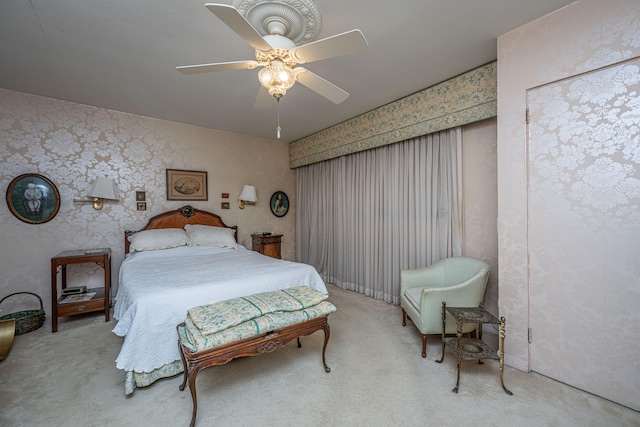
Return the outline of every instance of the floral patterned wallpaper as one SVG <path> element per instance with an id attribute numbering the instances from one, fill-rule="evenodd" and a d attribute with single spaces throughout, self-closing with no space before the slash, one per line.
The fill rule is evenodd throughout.
<path id="1" fill-rule="evenodd" d="M 0 183 L 3 193 L 15 177 L 27 173 L 41 174 L 51 180 L 58 188 L 61 200 L 59 213 L 51 221 L 41 224 L 28 224 L 14 217 L 4 202 L 0 207 L 0 298 L 16 291 L 33 291 L 43 298 L 46 314 L 50 314 L 50 259 L 62 250 L 107 247 L 112 248 L 112 284 L 117 287 L 119 266 L 124 256 L 124 230 L 141 228 L 152 215 L 188 204 L 221 215 L 227 225 L 238 225 L 239 241 L 251 248 L 250 233 L 267 230 L 284 234 L 282 252 L 284 259 L 295 259 L 295 172 L 288 167 L 288 144 L 160 120 L 0 89 Z M 166 168 L 208 171 L 208 201 L 183 202 L 166 200 Z M 97 211 L 88 204 L 73 204 L 73 198 L 83 198 L 98 175 L 113 177 L 120 192 L 120 201 L 105 201 L 104 209 Z M 91 285 L 99 281 L 98 267 L 82 264 L 71 268 L 69 280 Z M 284 191 L 290 199 L 291 211 L 284 218 L 276 218 L 269 209 L 269 197 L 276 191 Z M 237 200 L 244 183 L 256 185 L 259 202 L 240 211 Z M 12 305 L 33 305 L 33 301 L 12 298 L 0 306 L 4 314 L 13 312 Z M 147 211 L 136 211 L 135 191 L 146 191 Z M 221 202 L 230 202 L 230 210 L 221 210 Z M 222 199 L 222 193 L 229 193 L 229 199 Z"/>
<path id="2" fill-rule="evenodd" d="M 507 318 L 506 363 L 521 369 L 531 369 L 638 410 L 640 342 L 632 336 L 640 319 L 637 308 L 640 303 L 640 273 L 638 269 L 640 222 L 638 211 L 640 192 L 638 90 L 640 46 L 640 11 L 637 0 L 581 0 L 498 38 L 498 167 L 500 298 L 500 314 Z M 526 121 L 526 108 L 530 106 L 530 126 Z"/>
<path id="3" fill-rule="evenodd" d="M 556 195 L 553 204 L 566 211 L 568 223 L 579 222 L 594 230 L 603 227 L 615 230 L 640 223 L 640 116 L 640 59 L 546 86 L 529 92 L 531 157 L 535 175 L 544 177 L 540 192 Z"/>
<path id="4" fill-rule="evenodd" d="M 497 100 L 496 84 L 497 78 L 497 64 L 493 62 L 394 102 L 297 141 L 290 144 L 290 164 L 293 168 L 405 140 L 411 138 L 471 123 L 496 116 Z"/>
<path id="5" fill-rule="evenodd" d="M 625 325 L 639 324 L 638 305 L 640 301 L 640 244 L 640 94 L 640 58 L 636 60 L 553 83 L 529 92 L 530 124 L 529 150 L 530 156 L 530 263 L 531 327 L 536 333 L 536 344 L 531 346 L 532 367 L 537 371 L 606 397 L 638 395 L 640 366 L 637 356 L 640 346 L 630 339 L 625 348 L 617 350 L 618 361 L 625 361 L 620 365 L 603 363 L 600 370 L 609 370 L 602 384 L 592 387 L 595 375 L 587 376 L 571 368 L 576 361 L 584 362 L 582 354 L 590 354 L 589 359 L 605 358 L 620 340 L 620 336 L 611 334 L 608 325 L 616 325 L 623 330 Z M 571 318 L 562 323 L 567 330 L 577 323 L 587 326 L 590 332 L 581 342 L 590 351 L 572 355 L 578 346 L 557 344 L 559 312 L 571 313 Z M 635 373 L 636 388 L 628 383 Z M 554 352 L 544 351 L 553 342 Z M 616 399 L 628 406 L 630 401 Z M 574 295 L 580 295 L 578 305 Z"/>
<path id="6" fill-rule="evenodd" d="M 498 282 L 498 255 L 497 214 L 498 205 L 497 194 L 497 118 L 492 118 L 464 126 L 462 134 L 462 165 L 464 221 L 463 226 L 463 255 L 481 259 L 491 264 L 491 270 L 484 299 L 483 305 L 490 313 L 497 314 L 499 289 Z"/>

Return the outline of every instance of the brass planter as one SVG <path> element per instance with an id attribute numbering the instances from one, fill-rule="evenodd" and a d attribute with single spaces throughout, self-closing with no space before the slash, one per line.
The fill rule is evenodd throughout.
<path id="1" fill-rule="evenodd" d="M 15 329 L 16 319 L 10 319 L 8 320 L 0 320 L 0 361 L 3 361 L 7 356 L 12 346 L 15 334 Z"/>

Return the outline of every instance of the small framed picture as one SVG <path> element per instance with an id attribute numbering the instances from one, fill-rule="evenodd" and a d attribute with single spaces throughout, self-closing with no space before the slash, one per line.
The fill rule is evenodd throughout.
<path id="1" fill-rule="evenodd" d="M 146 192 L 144 191 L 136 191 L 136 201 L 140 202 L 141 201 L 146 201 Z"/>
<path id="2" fill-rule="evenodd" d="M 60 195 L 57 188 L 54 183 L 44 176 L 37 174 L 23 174 L 13 179 L 7 188 L 6 197 L 7 204 L 12 214 L 21 221 L 32 224 L 39 224 L 47 222 L 54 218 L 58 212 L 60 207 Z"/>
<path id="3" fill-rule="evenodd" d="M 207 176 L 207 171 L 178 170 L 174 169 L 166 169 L 167 200 L 176 200 L 208 201 Z"/>
<path id="4" fill-rule="evenodd" d="M 276 191 L 271 197 L 270 202 L 270 207 L 273 214 L 278 217 L 282 217 L 286 215 L 289 209 L 289 201 L 287 196 L 284 192 L 280 191 Z"/>
<path id="5" fill-rule="evenodd" d="M 146 209 L 146 202 L 137 202 L 136 205 L 138 211 L 145 211 Z"/>
<path id="6" fill-rule="evenodd" d="M 230 203 L 228 202 L 222 202 L 221 205 L 221 209 L 230 209 Z"/>

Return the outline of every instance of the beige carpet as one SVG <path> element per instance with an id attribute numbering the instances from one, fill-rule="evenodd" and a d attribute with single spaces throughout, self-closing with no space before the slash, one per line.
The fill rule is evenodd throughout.
<path id="1" fill-rule="evenodd" d="M 489 361 L 483 366 L 470 361 L 464 364 L 459 395 L 451 391 L 455 383 L 455 362 L 449 354 L 442 365 L 434 362 L 440 355 L 439 337 L 430 338 L 427 360 L 420 357 L 420 337 L 412 323 L 402 328 L 399 308 L 367 297 L 330 286 L 330 299 L 339 310 L 330 316 L 331 336 L 327 350 L 327 362 L 333 371 L 325 374 L 321 361 L 322 331 L 305 338 L 301 349 L 293 342 L 273 353 L 234 361 L 226 365 L 207 369 L 199 374 L 197 383 L 199 402 L 197 426 L 423 426 L 427 425 L 462 426 L 640 426 L 640 413 L 533 373 L 525 373 L 506 367 L 505 384 L 515 394 L 509 397 L 500 387 L 497 362 Z M 115 322 L 104 323 L 104 316 L 92 314 L 61 319 L 58 332 L 52 335 L 49 322 L 36 331 L 16 337 L 12 352 L 0 365 L 0 426 L 188 426 L 193 406 L 189 392 L 179 392 L 182 376 L 162 380 L 126 398 L 123 386 L 124 373 L 114 367 L 121 340 L 111 332 Z"/>

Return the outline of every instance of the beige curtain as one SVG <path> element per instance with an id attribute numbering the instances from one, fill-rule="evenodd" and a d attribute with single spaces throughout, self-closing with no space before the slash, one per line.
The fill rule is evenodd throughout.
<path id="1" fill-rule="evenodd" d="M 426 266 L 448 256 L 461 255 L 462 229 L 461 182 L 461 128 L 453 129 L 358 153 L 302 167 L 297 170 L 296 248 L 298 261 L 314 265 L 326 282 L 395 304 L 399 304 L 400 270 Z"/>

